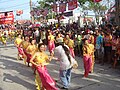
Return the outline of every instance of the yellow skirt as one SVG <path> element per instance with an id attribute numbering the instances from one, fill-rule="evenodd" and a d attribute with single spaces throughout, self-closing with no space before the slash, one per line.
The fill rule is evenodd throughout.
<path id="1" fill-rule="evenodd" d="M 5 45 L 7 38 L 2 37 L 1 40 Z"/>
<path id="2" fill-rule="evenodd" d="M 38 72 L 36 70 L 35 80 L 36 86 L 36 90 L 41 90 L 42 86 L 42 83 Z"/>
<path id="3" fill-rule="evenodd" d="M 2 38 L 0 36 L 0 42 L 2 42 Z"/>

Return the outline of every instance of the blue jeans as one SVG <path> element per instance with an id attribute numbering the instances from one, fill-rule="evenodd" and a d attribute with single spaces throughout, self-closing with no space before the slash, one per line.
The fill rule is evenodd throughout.
<path id="1" fill-rule="evenodd" d="M 71 77 L 71 72 L 72 68 L 70 68 L 66 70 L 60 70 L 60 80 L 61 80 L 64 87 L 67 88 L 68 88 L 70 83 Z"/>

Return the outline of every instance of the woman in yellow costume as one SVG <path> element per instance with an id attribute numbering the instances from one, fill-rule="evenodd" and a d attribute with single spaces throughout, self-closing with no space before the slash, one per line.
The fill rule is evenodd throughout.
<path id="1" fill-rule="evenodd" d="M 49 32 L 48 41 L 48 46 L 50 54 L 51 55 L 53 55 L 53 50 L 54 52 L 55 45 L 54 40 L 55 42 L 54 37 L 55 36 L 53 36 L 51 31 Z"/>
<path id="2" fill-rule="evenodd" d="M 92 64 L 93 66 L 92 61 L 92 56 L 94 52 L 94 45 L 93 44 L 89 44 L 89 42 L 86 38 L 84 39 L 83 40 L 84 43 L 83 48 L 83 59 L 85 72 L 84 73 L 84 77 L 88 77 L 89 73 L 91 73 L 91 70 L 93 70 L 93 68 Z"/>
<path id="3" fill-rule="evenodd" d="M 58 90 L 55 86 L 55 82 L 54 81 L 50 76 L 47 71 L 46 65 L 47 65 L 50 60 L 48 56 L 45 52 L 45 45 L 42 43 L 38 45 L 38 47 L 39 51 L 34 54 L 30 60 L 30 62 L 36 66 L 36 79 L 35 79 L 37 87 L 37 90 Z"/>
<path id="4" fill-rule="evenodd" d="M 2 36 L 1 39 L 2 43 L 6 46 L 7 40 L 7 36 L 6 32 L 3 32 L 1 36 Z"/>
<path id="5" fill-rule="evenodd" d="M 0 42 L 2 42 L 2 37 L 1 34 L 2 36 L 2 31 L 0 29 Z"/>
<path id="6" fill-rule="evenodd" d="M 24 57 L 24 53 L 22 48 L 21 45 L 22 42 L 21 35 L 17 35 L 19 36 L 15 39 L 14 43 L 18 50 L 18 55 L 17 60 L 19 60 L 19 59 Z"/>
<path id="7" fill-rule="evenodd" d="M 24 52 L 25 59 L 24 60 L 25 65 L 26 64 L 27 56 L 27 51 L 26 50 L 29 45 L 30 45 L 29 39 L 30 38 L 26 36 L 24 41 L 21 42 L 22 47 Z"/>
<path id="8" fill-rule="evenodd" d="M 70 38 L 68 34 L 67 34 L 65 38 L 64 39 L 64 43 L 69 47 L 70 53 L 71 54 L 73 58 L 75 58 L 74 49 L 74 41 L 71 39 Z"/>
<path id="9" fill-rule="evenodd" d="M 15 37 L 15 31 L 12 30 L 11 33 L 11 35 L 12 41 Z"/>
<path id="10" fill-rule="evenodd" d="M 31 58 L 34 54 L 34 53 L 38 51 L 38 49 L 36 45 L 35 44 L 36 41 L 33 39 L 34 40 L 30 39 L 30 43 L 28 47 L 26 48 L 27 56 L 27 62 L 29 67 L 30 60 Z"/>

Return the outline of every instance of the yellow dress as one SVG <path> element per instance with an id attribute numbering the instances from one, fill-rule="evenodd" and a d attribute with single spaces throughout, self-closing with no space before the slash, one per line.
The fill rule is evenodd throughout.
<path id="1" fill-rule="evenodd" d="M 43 53 L 38 53 L 36 56 L 34 62 L 35 60 L 35 63 L 39 65 L 40 63 L 40 65 L 47 62 L 48 58 L 49 59 L 47 54 Z M 41 90 L 42 86 L 41 80 L 38 72 L 36 71 L 35 79 L 36 85 L 36 87 L 37 85 L 36 90 Z"/>
<path id="2" fill-rule="evenodd" d="M 21 44 L 22 40 L 21 38 L 16 38 L 14 42 L 15 44 L 19 46 Z"/>
<path id="3" fill-rule="evenodd" d="M 89 46 L 92 52 L 91 51 L 92 61 L 91 72 L 93 72 L 95 61 L 95 59 L 94 56 L 95 58 L 94 53 L 95 49 L 94 51 L 94 45 L 93 44 L 89 44 Z"/>
<path id="4" fill-rule="evenodd" d="M 39 53 L 35 58 L 35 63 L 39 65 L 41 65 L 45 63 L 47 63 L 48 58 L 49 59 L 47 54 L 43 53 Z"/>
<path id="5" fill-rule="evenodd" d="M 64 39 L 64 43 L 70 48 L 74 48 L 74 41 L 71 39 Z"/>
<path id="6" fill-rule="evenodd" d="M 70 39 L 69 38 L 68 45 L 69 48 L 74 48 L 74 41 Z"/>
<path id="7" fill-rule="evenodd" d="M 2 37 L 0 32 L 0 40 L 2 43 Z"/>
<path id="8" fill-rule="evenodd" d="M 49 39 L 47 40 L 54 41 L 54 36 L 53 35 L 49 35 L 48 38 Z"/>
<path id="9" fill-rule="evenodd" d="M 8 38 L 3 35 L 5 34 L 1 34 L 1 40 L 3 44 L 6 44 L 7 39 Z"/>
<path id="10" fill-rule="evenodd" d="M 20 44 L 22 44 L 22 48 L 25 49 L 29 46 L 30 43 L 26 41 L 24 41 Z"/>
<path id="11" fill-rule="evenodd" d="M 27 51 L 30 55 L 34 55 L 35 53 L 36 51 L 37 53 L 38 49 L 36 45 L 29 45 L 27 49 Z"/>
<path id="12" fill-rule="evenodd" d="M 89 56 L 93 55 L 94 51 L 94 45 L 92 44 L 87 44 L 89 45 L 84 45 L 83 48 L 83 56 L 86 55 L 91 55 Z"/>

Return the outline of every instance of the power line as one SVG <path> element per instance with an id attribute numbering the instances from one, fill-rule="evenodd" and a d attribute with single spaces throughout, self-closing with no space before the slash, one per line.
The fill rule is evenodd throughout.
<path id="1" fill-rule="evenodd" d="M 22 6 L 30 3 L 29 2 L 21 4 L 8 7 L 7 7 L 3 9 L 8 9 L 9 8 Z"/>
<path id="2" fill-rule="evenodd" d="M 8 0 L 4 1 L 0 1 L 0 4 L 3 3 L 14 1 L 15 0 Z"/>
<path id="3" fill-rule="evenodd" d="M 30 9 L 29 7 L 25 7 L 25 6 L 21 8 L 13 8 L 13 10 L 19 10 Z"/>

